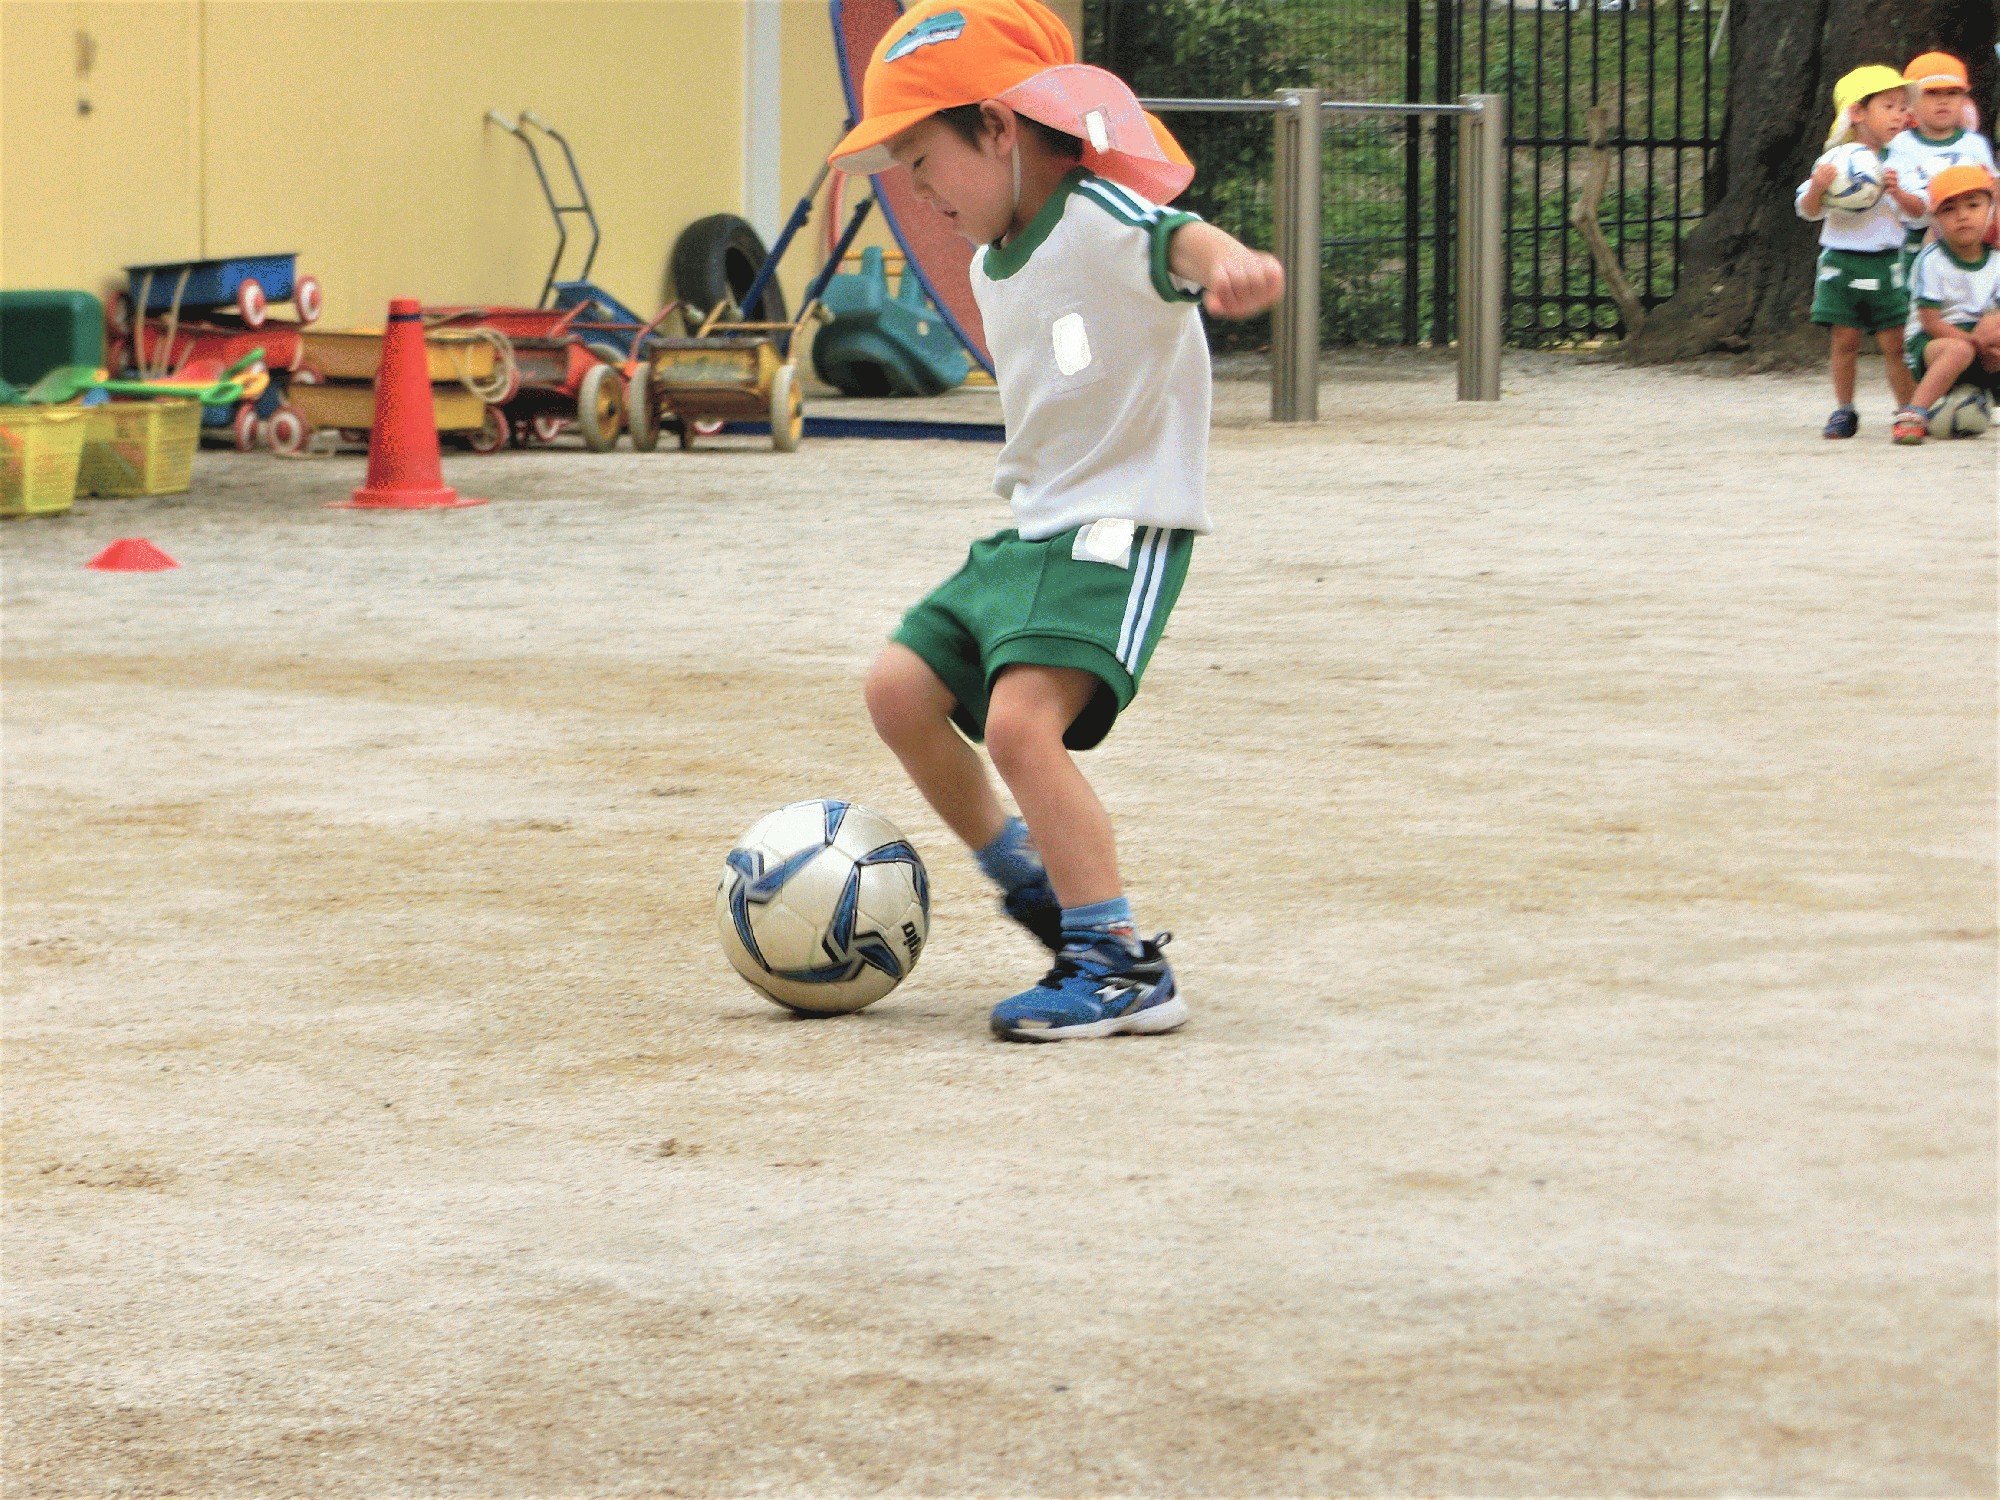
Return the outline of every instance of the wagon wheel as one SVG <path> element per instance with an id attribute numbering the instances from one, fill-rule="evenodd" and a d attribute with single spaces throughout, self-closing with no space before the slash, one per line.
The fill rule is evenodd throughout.
<path id="1" fill-rule="evenodd" d="M 303 326 L 317 322 L 323 312 L 323 296 L 320 284 L 312 275 L 298 278 L 293 295 L 293 300 L 299 323 Z"/>
<path id="2" fill-rule="evenodd" d="M 266 321 L 267 307 L 266 295 L 260 284 L 254 278 L 245 278 L 238 287 L 235 300 L 237 309 L 247 327 L 254 328 L 262 327 Z"/>
<path id="3" fill-rule="evenodd" d="M 789 363 L 779 367 L 774 377 L 770 397 L 770 429 L 774 449 L 781 452 L 791 452 L 797 450 L 803 431 L 802 400 L 795 381 L 796 367 Z"/>
<path id="4" fill-rule="evenodd" d="M 268 430 L 270 447 L 275 454 L 290 455 L 303 451 L 309 442 L 312 430 L 295 408 L 285 405 L 279 407 L 269 420 Z"/>
<path id="5" fill-rule="evenodd" d="M 510 423 L 498 407 L 490 405 L 486 407 L 481 427 L 467 437 L 468 447 L 475 453 L 488 454 L 498 451 L 508 443 Z"/>
<path id="6" fill-rule="evenodd" d="M 658 414 L 653 405 L 651 369 L 642 363 L 625 383 L 624 400 L 626 422 L 635 451 L 650 452 L 657 448 L 660 427 Z"/>
<path id="7" fill-rule="evenodd" d="M 545 411 L 535 413 L 527 422 L 527 431 L 534 441 L 543 444 L 552 443 L 564 430 L 568 424 L 558 413 Z"/>
<path id="8" fill-rule="evenodd" d="M 584 374 L 577 397 L 577 423 L 587 447 L 594 452 L 611 451 L 616 445 L 621 427 L 621 408 L 625 399 L 617 370 L 609 364 L 597 364 Z"/>
<path id="9" fill-rule="evenodd" d="M 711 436 L 721 433 L 727 424 L 724 418 L 698 418 L 692 420 L 692 426 L 695 433 L 700 436 Z"/>
<path id="10" fill-rule="evenodd" d="M 260 423 L 253 403 L 245 402 L 239 406 L 231 425 L 233 444 L 239 452 L 251 452 L 258 446 L 259 438 L 258 428 Z"/>

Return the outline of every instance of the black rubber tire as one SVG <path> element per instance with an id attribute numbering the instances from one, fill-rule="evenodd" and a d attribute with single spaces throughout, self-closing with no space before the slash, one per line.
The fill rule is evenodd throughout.
<path id="1" fill-rule="evenodd" d="M 670 256 L 671 295 L 679 297 L 697 321 L 727 296 L 740 300 L 751 285 L 766 256 L 766 247 L 748 221 L 731 214 L 714 214 L 695 221 L 682 231 Z M 748 321 L 783 322 L 786 317 L 784 295 L 775 276 L 761 295 L 758 309 L 743 309 Z"/>

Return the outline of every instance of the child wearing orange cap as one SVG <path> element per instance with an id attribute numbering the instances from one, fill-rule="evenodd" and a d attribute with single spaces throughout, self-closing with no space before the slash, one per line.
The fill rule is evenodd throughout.
<path id="1" fill-rule="evenodd" d="M 1995 206 L 1995 175 L 1984 166 L 1967 164 L 1945 168 L 1931 179 L 1931 211 L 1939 238 L 1921 250 L 1912 266 L 1912 310 L 1906 331 L 1907 361 L 1920 382 L 1909 405 L 1898 415 L 1892 432 L 1896 443 L 1919 444 L 1925 439 L 1932 410 L 1957 383 L 1973 383 L 1991 392 L 2000 386 L 2000 253 L 1985 243 L 1985 232 Z"/>
<path id="2" fill-rule="evenodd" d="M 1822 433 L 1828 439 L 1852 438 L 1860 425 L 1854 402 L 1859 354 L 1863 335 L 1873 335 L 1884 357 L 1887 376 L 1899 408 L 1911 400 L 1914 383 L 1903 363 L 1903 328 L 1909 310 L 1901 254 L 1906 236 L 1906 212 L 1924 205 L 1902 192 L 1897 172 L 1884 169 L 1882 194 L 1868 207 L 1852 210 L 1825 204 L 1825 194 L 1837 175 L 1834 163 L 1824 156 L 1794 196 L 1799 216 L 1822 225 L 1812 321 L 1831 330 L 1831 373 L 1838 403 Z M 1900 73 L 1885 65 L 1872 65 L 1852 70 L 1835 84 L 1836 115 L 1827 140 L 1828 151 L 1854 140 L 1879 153 L 1906 127 L 1908 86 Z"/>
<path id="3" fill-rule="evenodd" d="M 1931 223 L 1927 199 L 1931 179 L 1949 167 L 1971 165 L 1998 172 L 1991 144 L 1974 128 L 1968 74 L 1964 62 L 1947 52 L 1928 52 L 1915 57 L 1903 71 L 1910 91 L 1911 125 L 1891 141 L 1884 162 L 1898 173 L 1901 187 L 1919 199 L 1905 252 L 1905 270 L 1929 234 Z"/>
<path id="4" fill-rule="evenodd" d="M 1196 301 L 1218 316 L 1248 317 L 1273 305 L 1283 290 L 1278 263 L 1186 213 L 1163 208 L 1193 177 L 1185 155 L 1113 74 L 1076 64 L 1068 30 L 1039 0 L 920 0 L 884 34 L 864 75 L 862 118 L 829 158 L 845 172 L 910 171 L 917 193 L 976 245 L 970 276 L 994 362 L 1007 430 L 994 489 L 1011 504 L 1015 526 L 974 544 L 963 567 L 909 611 L 870 671 L 865 692 L 875 726 L 927 800 L 1002 889 L 1005 909 L 1057 955 L 1043 981 L 995 1007 L 990 1025 L 1003 1038 L 1045 1041 L 1174 1030 L 1188 1013 L 1158 939 L 1140 941 L 1121 878 L 1110 818 L 1070 753 L 1097 745 L 1132 698 L 1184 582 L 1195 535 L 1211 529 L 1204 496 L 1212 376 Z M 1023 816 L 1009 818 L 974 743 L 981 740 Z"/>

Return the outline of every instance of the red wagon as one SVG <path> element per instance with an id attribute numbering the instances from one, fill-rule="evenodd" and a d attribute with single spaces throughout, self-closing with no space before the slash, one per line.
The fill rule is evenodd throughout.
<path id="1" fill-rule="evenodd" d="M 507 437 L 517 446 L 551 442 L 573 422 L 590 449 L 604 452 L 615 446 L 624 424 L 624 348 L 640 342 L 679 307 L 672 302 L 648 325 L 588 320 L 585 315 L 597 309 L 585 302 L 566 308 L 488 307 L 426 307 L 424 318 L 428 328 L 489 328 L 505 336 L 511 345 L 519 378 L 514 394 L 501 404 Z"/>

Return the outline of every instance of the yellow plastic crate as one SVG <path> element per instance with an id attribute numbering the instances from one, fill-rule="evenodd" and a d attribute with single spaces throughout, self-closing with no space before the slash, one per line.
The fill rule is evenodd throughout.
<path id="1" fill-rule="evenodd" d="M 80 455 L 88 419 L 85 408 L 70 406 L 0 406 L 0 516 L 47 514 L 69 510 L 74 500 Z"/>
<path id="2" fill-rule="evenodd" d="M 133 402 L 115 402 L 90 409 L 76 485 L 77 491 L 105 498 L 182 493 L 188 489 L 200 434 L 201 406 L 192 400 L 163 399 Z"/>

